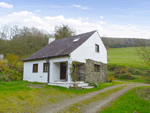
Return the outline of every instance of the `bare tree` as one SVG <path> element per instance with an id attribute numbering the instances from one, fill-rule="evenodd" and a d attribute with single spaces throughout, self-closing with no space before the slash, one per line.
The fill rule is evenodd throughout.
<path id="1" fill-rule="evenodd" d="M 145 64 L 150 65 L 150 45 L 149 47 L 147 43 L 150 41 L 147 39 L 141 39 L 139 40 L 135 40 L 133 41 L 132 39 L 132 43 L 133 47 L 135 47 L 136 50 L 138 55 L 142 58 L 145 63 Z"/>
<path id="2" fill-rule="evenodd" d="M 69 25 L 64 25 L 64 24 L 61 26 L 56 26 L 55 29 L 55 34 L 54 35 L 56 40 L 59 39 L 60 39 L 73 36 L 76 34 L 76 31 L 68 26 Z"/>
<path id="3" fill-rule="evenodd" d="M 4 40 L 11 39 L 9 40 L 13 39 L 13 37 L 18 35 L 20 30 L 19 29 L 17 25 L 9 26 L 11 25 L 6 24 L 0 28 L 0 39 L 6 39 Z"/>
<path id="4" fill-rule="evenodd" d="M 0 39 L 7 39 L 7 37 L 9 33 L 8 34 L 9 28 L 9 26 L 7 25 L 5 25 L 1 27 L 0 30 Z"/>

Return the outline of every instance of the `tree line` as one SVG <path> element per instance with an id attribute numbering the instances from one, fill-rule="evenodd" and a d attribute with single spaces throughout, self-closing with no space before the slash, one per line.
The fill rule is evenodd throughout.
<path id="1" fill-rule="evenodd" d="M 75 35 L 75 31 L 68 26 L 69 25 L 57 26 L 55 28 L 55 32 L 54 34 L 50 34 L 47 32 L 34 27 L 30 28 L 28 27 L 24 27 L 20 28 L 17 26 L 4 25 L 0 30 L 0 54 L 4 54 L 4 55 L 8 54 L 12 54 L 12 53 L 22 57 L 26 57 L 32 54 L 41 49 L 48 44 L 48 41 L 49 37 L 54 37 L 55 35 L 56 39 L 66 38 L 64 37 L 66 37 Z"/>
<path id="2" fill-rule="evenodd" d="M 147 43 L 144 43 L 147 45 L 145 46 L 150 46 L 150 40 L 148 39 L 133 38 L 115 38 L 111 37 L 113 38 L 109 37 L 101 37 L 102 40 L 104 44 L 107 48 L 114 48 L 129 47 L 135 47 L 135 43 L 137 47 L 138 45 L 138 47 L 143 45 L 141 45 L 141 40 Z"/>
<path id="3" fill-rule="evenodd" d="M 55 40 L 60 39 L 76 35 L 76 31 L 77 30 L 73 29 L 67 25 L 57 26 L 55 27 L 54 34 L 50 34 L 47 32 L 34 27 L 30 28 L 29 27 L 25 27 L 19 28 L 19 27 L 15 25 L 13 26 L 5 25 L 1 27 L 0 32 L 0 54 L 4 54 L 4 55 L 8 54 L 12 54 L 12 53 L 22 57 L 22 56 L 26 57 L 32 54 L 41 49 L 48 44 L 48 38 L 50 37 L 54 37 L 57 39 Z M 128 47 L 132 47 L 134 42 L 135 44 L 136 42 L 136 46 L 141 46 L 140 39 L 132 38 L 115 38 L 101 37 L 102 40 L 107 48 L 115 48 Z M 150 45 L 150 41 L 145 39 L 144 41 L 146 42 L 146 46 L 148 46 Z"/>

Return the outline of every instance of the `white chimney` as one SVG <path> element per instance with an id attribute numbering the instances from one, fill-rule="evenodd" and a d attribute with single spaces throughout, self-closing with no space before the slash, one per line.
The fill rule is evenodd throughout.
<path id="1" fill-rule="evenodd" d="M 49 43 L 47 44 L 49 44 L 55 40 L 55 38 L 49 38 Z"/>

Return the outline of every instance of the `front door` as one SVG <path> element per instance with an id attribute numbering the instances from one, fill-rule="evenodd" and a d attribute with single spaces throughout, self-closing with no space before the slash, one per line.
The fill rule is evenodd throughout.
<path id="1" fill-rule="evenodd" d="M 66 79 L 66 63 L 60 63 L 60 79 Z"/>

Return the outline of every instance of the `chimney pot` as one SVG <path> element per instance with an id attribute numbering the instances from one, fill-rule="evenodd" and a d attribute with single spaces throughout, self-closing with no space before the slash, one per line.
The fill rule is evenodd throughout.
<path id="1" fill-rule="evenodd" d="M 50 36 L 49 40 L 48 44 L 49 44 L 55 40 L 55 38 L 51 38 Z"/>

